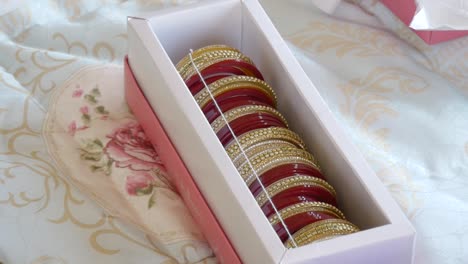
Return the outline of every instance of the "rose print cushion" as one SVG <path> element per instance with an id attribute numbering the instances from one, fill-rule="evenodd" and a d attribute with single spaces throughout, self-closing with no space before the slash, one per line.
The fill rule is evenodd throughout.
<path id="1" fill-rule="evenodd" d="M 174 257 L 179 263 L 193 263 L 204 260 L 212 256 L 212 252 L 182 201 L 169 181 L 164 167 L 141 127 L 135 120 L 125 103 L 123 87 L 123 75 L 113 67 L 95 67 L 82 70 L 57 90 L 51 101 L 50 111 L 45 122 L 46 140 L 50 152 L 65 175 L 69 175 L 72 182 L 84 192 L 92 197 L 111 214 L 134 224 L 146 232 L 157 247 Z"/>

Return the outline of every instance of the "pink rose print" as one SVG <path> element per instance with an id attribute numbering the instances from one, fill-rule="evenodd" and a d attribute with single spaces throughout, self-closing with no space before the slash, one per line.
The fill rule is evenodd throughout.
<path id="1" fill-rule="evenodd" d="M 88 114 L 89 113 L 89 109 L 88 106 L 84 106 L 80 108 L 80 112 L 83 114 Z"/>
<path id="2" fill-rule="evenodd" d="M 127 175 L 126 182 L 126 190 L 129 195 L 139 195 L 137 196 L 150 194 L 152 191 L 153 183 L 155 180 L 149 173 L 145 172 L 140 172 L 140 173 L 128 176 Z"/>
<path id="3" fill-rule="evenodd" d="M 70 123 L 68 127 L 68 133 L 72 136 L 74 136 L 76 132 L 77 128 L 77 126 L 75 121 L 74 121 Z"/>
<path id="4" fill-rule="evenodd" d="M 110 140 L 105 146 L 104 150 L 108 157 L 113 160 L 117 168 L 128 168 L 135 171 L 148 171 L 153 169 L 164 170 L 161 160 L 143 131 L 141 126 L 137 122 L 132 121 L 115 130 L 107 136 Z"/>
<path id="5" fill-rule="evenodd" d="M 81 89 L 78 89 L 74 90 L 74 91 L 72 95 L 73 98 L 78 98 L 82 96 L 83 92 L 83 90 Z"/>

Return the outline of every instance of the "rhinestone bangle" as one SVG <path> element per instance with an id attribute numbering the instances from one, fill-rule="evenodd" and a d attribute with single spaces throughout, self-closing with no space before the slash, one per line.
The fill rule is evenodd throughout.
<path id="1" fill-rule="evenodd" d="M 279 112 L 273 108 L 267 106 L 259 105 L 248 105 L 246 106 L 242 106 L 232 109 L 228 111 L 224 114 L 224 118 L 221 116 L 216 119 L 211 124 L 211 125 L 216 134 L 226 125 L 224 119 L 225 118 L 229 123 L 236 119 L 250 114 L 261 113 L 267 113 L 273 115 L 277 117 L 287 126 L 287 122 L 283 116 Z"/>

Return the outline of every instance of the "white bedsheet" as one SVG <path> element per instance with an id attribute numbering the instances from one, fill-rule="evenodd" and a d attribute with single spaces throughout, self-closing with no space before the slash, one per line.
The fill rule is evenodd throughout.
<path id="1" fill-rule="evenodd" d="M 468 37 L 430 47 L 395 19 L 377 0 L 355 0 L 364 10 L 348 2 L 342 2 L 334 16 L 325 15 L 306 0 L 275 1 L 263 0 L 262 3 L 311 79 L 350 138 L 360 149 L 415 226 L 418 233 L 416 264 L 463 264 L 468 260 Z M 47 151 L 43 126 L 55 92 L 65 89 L 66 81 L 80 82 L 80 76 L 92 74 L 102 85 L 109 84 L 117 91 L 123 90 L 121 66 L 126 47 L 126 15 L 192 1 L 136 0 L 132 1 L 43 0 L 25 1 L 26 5 L 5 13 L 0 11 L 0 263 L 194 263 L 200 256 L 190 247 L 181 247 L 181 251 L 168 253 L 152 242 L 139 230 L 104 214 L 102 209 L 72 186 Z M 124 105 L 123 97 L 114 97 L 115 103 Z"/>

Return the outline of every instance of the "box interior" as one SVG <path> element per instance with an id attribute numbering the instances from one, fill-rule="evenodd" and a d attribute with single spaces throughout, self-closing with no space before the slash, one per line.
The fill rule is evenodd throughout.
<path id="1" fill-rule="evenodd" d="M 280 61 L 266 37 L 253 18 L 253 14 L 243 5 L 239 5 L 237 1 L 223 1 L 217 4 L 219 8 L 214 7 L 200 6 L 190 10 L 190 15 L 184 9 L 155 17 L 150 20 L 152 28 L 171 60 L 175 64 L 188 53 L 190 49 L 195 50 L 207 45 L 218 44 L 225 44 L 237 48 L 252 59 L 265 78 L 266 82 L 270 84 L 277 94 L 278 98 L 278 110 L 286 117 L 292 130 L 302 136 L 310 152 L 317 158 L 326 178 L 334 187 L 338 194 L 339 205 L 349 220 L 364 230 L 381 226 L 391 223 L 385 214 L 373 199 L 371 195 L 336 144 L 329 136 L 329 132 L 325 130 L 309 99 L 302 94 L 301 90 L 297 87 L 288 70 Z M 212 155 L 226 155 L 221 152 Z"/>

